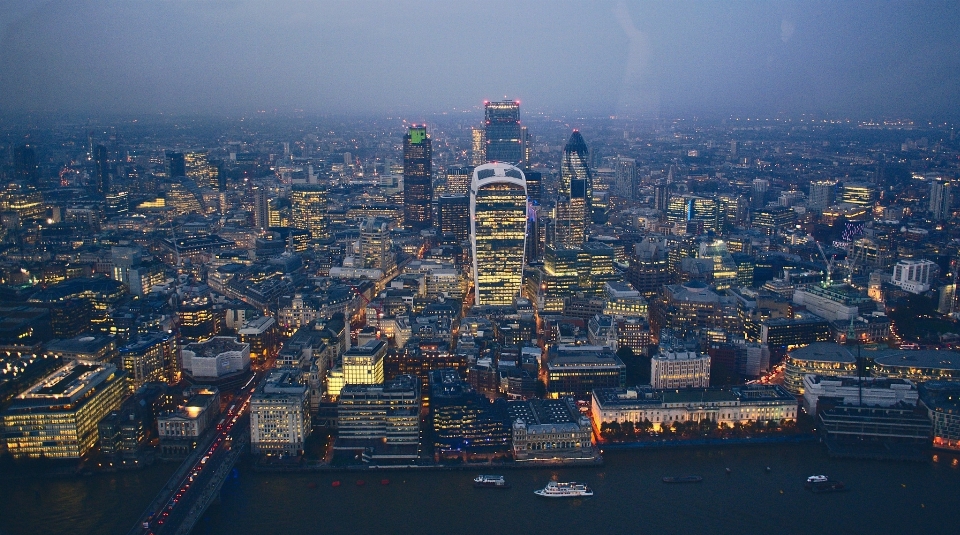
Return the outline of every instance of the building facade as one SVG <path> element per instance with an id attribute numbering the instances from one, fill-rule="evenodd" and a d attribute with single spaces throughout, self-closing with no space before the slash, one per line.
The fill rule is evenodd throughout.
<path id="1" fill-rule="evenodd" d="M 433 196 L 432 177 L 432 148 L 431 141 L 425 126 L 412 125 L 404 136 L 403 145 L 403 171 L 404 185 L 403 189 L 404 209 L 404 225 L 415 230 L 422 230 L 432 226 L 432 210 L 431 205 Z"/>
<path id="2" fill-rule="evenodd" d="M 311 431 L 309 404 L 306 385 L 301 383 L 301 373 L 297 370 L 286 368 L 278 368 L 271 371 L 257 387 L 250 401 L 251 449 L 253 453 L 271 456 L 296 456 L 302 454 L 305 440 Z"/>
<path id="3" fill-rule="evenodd" d="M 481 165 L 475 169 L 471 186 L 470 216 L 471 220 L 471 241 L 473 252 L 473 276 L 475 288 L 475 305 L 509 306 L 519 294 L 525 262 L 527 218 L 527 201 L 525 177 L 519 169 L 511 165 L 497 163 Z"/>

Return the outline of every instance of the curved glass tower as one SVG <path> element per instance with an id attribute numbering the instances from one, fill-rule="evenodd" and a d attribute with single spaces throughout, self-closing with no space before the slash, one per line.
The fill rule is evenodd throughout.
<path id="1" fill-rule="evenodd" d="M 593 178 L 588 163 L 588 149 L 580 131 L 574 130 L 564 149 L 561 167 L 560 197 L 558 201 L 556 219 L 558 244 L 565 247 L 580 247 L 586 239 L 586 230 L 591 218 L 591 205 L 593 189 Z"/>
<path id="2" fill-rule="evenodd" d="M 525 177 L 521 170 L 512 165 L 500 163 L 480 165 L 474 170 L 470 191 L 470 233 L 473 261 L 473 276 L 475 287 L 475 305 L 509 306 L 520 293 L 525 258 L 527 219 L 527 194 Z"/>

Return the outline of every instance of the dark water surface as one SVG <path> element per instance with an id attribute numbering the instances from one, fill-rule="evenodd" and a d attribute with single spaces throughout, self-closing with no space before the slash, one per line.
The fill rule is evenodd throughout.
<path id="1" fill-rule="evenodd" d="M 472 489 L 472 477 L 490 470 L 351 474 L 258 474 L 243 466 L 225 485 L 221 503 L 213 505 L 194 531 L 195 535 L 341 533 L 345 534 L 388 533 L 446 534 L 537 533 L 728 533 L 740 535 L 755 533 L 960 533 L 960 468 L 952 463 L 956 456 L 940 453 L 936 463 L 888 463 L 829 459 L 818 444 L 700 449 L 607 452 L 605 466 L 579 469 L 501 471 L 513 486 L 512 490 Z M 82 533 L 124 533 L 166 477 L 165 469 L 154 468 L 140 473 L 21 484 L 27 490 L 0 488 L 0 532 L 5 534 Z M 584 481 L 594 487 L 594 498 L 554 500 L 537 497 L 532 493 L 551 479 Z M 847 483 L 850 492 L 814 495 L 802 487 L 806 476 L 823 473 Z M 666 476 L 702 475 L 703 483 L 668 486 L 660 481 Z M 335 479 L 343 482 L 339 488 L 330 486 Z M 390 485 L 380 485 L 381 478 L 389 478 Z M 356 479 L 365 479 L 365 486 L 356 486 Z M 34 490 L 39 488 L 42 499 L 35 499 Z"/>

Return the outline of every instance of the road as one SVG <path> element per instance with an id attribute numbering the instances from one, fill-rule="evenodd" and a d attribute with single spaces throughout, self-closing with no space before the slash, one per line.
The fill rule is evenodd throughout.
<path id="1" fill-rule="evenodd" d="M 218 492 L 226 471 L 231 470 L 238 454 L 233 448 L 248 438 L 249 420 L 247 413 L 251 396 L 262 374 L 256 374 L 242 387 L 213 434 L 201 443 L 198 447 L 184 462 L 180 468 L 141 516 L 134 528 L 129 531 L 129 535 L 162 535 L 181 533 L 181 526 L 191 526 L 213 498 L 212 493 Z"/>

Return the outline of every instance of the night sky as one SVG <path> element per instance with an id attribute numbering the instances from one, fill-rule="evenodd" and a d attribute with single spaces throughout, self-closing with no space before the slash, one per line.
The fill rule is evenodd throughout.
<path id="1" fill-rule="evenodd" d="M 380 113 L 434 113 L 476 109 L 484 99 L 519 98 L 526 112 L 644 117 L 802 114 L 855 118 L 899 117 L 949 119 L 960 115 L 960 2 L 720 2 L 488 1 L 480 2 L 278 1 L 0 1 L 0 112 L 220 114 L 273 110 L 329 114 Z"/>

